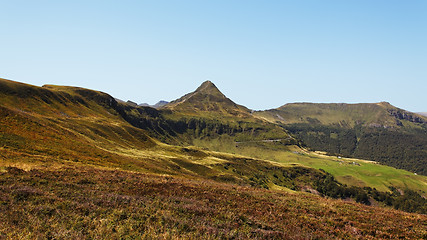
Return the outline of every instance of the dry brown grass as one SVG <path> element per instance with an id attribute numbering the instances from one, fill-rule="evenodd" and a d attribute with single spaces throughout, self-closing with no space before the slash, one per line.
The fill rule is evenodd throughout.
<path id="1" fill-rule="evenodd" d="M 15 168 L 8 168 L 6 172 L 0 173 L 0 237 L 10 239 L 24 238 L 39 239 L 53 238 L 58 239 L 70 238 L 89 239 L 157 238 L 190 239 L 248 239 L 327 239 L 334 238 L 355 239 L 385 239 L 394 238 L 421 239 L 427 237 L 427 218 L 423 215 L 411 214 L 393 210 L 373 207 L 337 200 L 324 199 L 313 195 L 287 193 L 240 186 L 207 180 L 194 180 L 175 177 L 96 169 L 84 167 L 85 168 L 64 168 L 53 171 L 43 170 L 33 170 L 28 172 Z"/>

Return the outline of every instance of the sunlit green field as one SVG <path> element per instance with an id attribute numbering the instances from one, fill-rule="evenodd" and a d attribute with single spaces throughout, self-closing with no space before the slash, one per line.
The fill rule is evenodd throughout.
<path id="1" fill-rule="evenodd" d="M 406 171 L 379 164 L 375 162 L 350 158 L 339 158 L 335 156 L 329 156 L 319 153 L 310 152 L 295 146 L 286 146 L 274 145 L 274 143 L 260 145 L 256 143 L 242 143 L 237 145 L 228 139 L 214 140 L 209 142 L 201 141 L 195 141 L 196 145 L 228 152 L 235 153 L 280 163 L 286 166 L 299 165 L 325 170 L 333 175 L 338 180 L 342 183 L 353 186 L 367 187 L 371 187 L 381 191 L 389 191 L 389 187 L 393 186 L 397 188 L 407 188 L 427 192 L 427 177 Z"/>

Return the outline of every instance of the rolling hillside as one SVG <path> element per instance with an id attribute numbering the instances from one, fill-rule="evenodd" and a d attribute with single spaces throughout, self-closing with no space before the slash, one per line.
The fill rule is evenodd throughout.
<path id="1" fill-rule="evenodd" d="M 150 128 L 162 120 L 155 109 L 122 105 L 109 95 L 104 93 L 81 88 L 57 86 L 50 86 L 38 87 L 0 79 L 0 96 L 2 100 L 0 111 L 1 116 L 0 133 L 2 166 L 15 165 L 30 169 L 41 164 L 45 166 L 83 164 L 106 167 L 117 167 L 123 169 L 130 169 L 139 171 L 205 177 L 221 178 L 223 172 L 215 170 L 233 159 L 234 163 L 245 160 L 255 162 L 252 172 L 257 173 L 257 168 L 262 169 L 270 164 L 255 159 L 241 158 L 224 154 L 208 152 L 192 148 L 186 148 L 163 144 L 152 136 L 163 134 L 163 128 Z M 125 119 L 133 120 L 136 116 L 147 116 L 145 122 L 154 121 L 147 125 L 147 131 L 133 126 Z M 193 163 L 198 161 L 207 163 L 201 164 Z M 245 177 L 241 181 L 249 183 Z M 241 166 L 250 168 L 249 164 Z M 169 131 L 174 134 L 173 129 Z"/>
<path id="2" fill-rule="evenodd" d="M 427 178 L 362 160 L 331 157 L 308 152 L 280 126 L 252 115 L 250 110 L 236 104 L 227 98 L 210 82 L 206 82 L 194 92 L 158 110 L 149 107 L 135 106 L 118 101 L 106 93 L 82 88 L 48 85 L 41 87 L 0 79 L 0 207 L 3 213 L 0 217 L 0 238 L 74 238 L 110 236 L 114 238 L 142 236 L 148 237 L 217 238 L 280 238 L 284 236 L 332 238 L 366 237 L 371 238 L 401 236 L 415 239 L 425 236 L 425 216 L 392 210 L 391 207 L 409 212 L 427 213 L 427 201 L 421 196 L 426 194 Z M 405 231 L 397 224 L 403 220 L 413 228 L 412 232 Z M 279 214 L 271 209 L 281 209 Z M 382 222 L 392 217 L 392 222 Z"/>
<path id="3" fill-rule="evenodd" d="M 45 167 L 84 165 L 163 174 L 202 178 L 268 188 L 275 185 L 300 189 L 307 185 L 314 187 L 312 182 L 309 178 L 320 179 L 326 174 L 311 168 L 295 168 L 253 158 L 204 150 L 193 147 L 183 147 L 164 144 L 155 138 L 168 128 L 172 138 L 175 132 L 155 109 L 122 105 L 105 93 L 74 87 L 52 86 L 37 87 L 5 80 L 0 80 L 2 97 L 0 133 L 1 166 L 14 166 L 26 169 Z M 148 123 L 145 130 L 133 126 L 126 120 L 132 120 L 147 115 L 139 124 Z M 275 172 L 284 176 L 280 178 L 272 178 Z M 156 129 L 151 127 L 159 123 L 166 124 Z M 288 177 L 292 172 L 294 177 Z"/>
<path id="4" fill-rule="evenodd" d="M 295 186 L 297 190 L 303 187 L 291 179 L 281 179 L 273 178 L 273 171 L 267 169 L 284 167 L 284 171 L 295 166 L 308 168 L 309 176 L 319 174 L 314 169 L 326 169 L 343 183 L 363 187 L 374 187 L 387 192 L 390 185 L 400 188 L 407 186 L 415 190 L 424 190 L 427 181 L 420 176 L 404 172 L 395 172 L 375 184 L 366 176 L 375 175 L 375 171 L 382 171 L 372 163 L 362 163 L 372 165 L 364 175 L 344 173 L 336 170 L 341 168 L 341 163 L 335 159 L 305 153 L 303 149 L 293 144 L 298 142 L 292 138 L 279 126 L 247 115 L 244 119 L 230 116 L 220 120 L 206 118 L 203 111 L 199 111 L 197 115 L 186 116 L 184 112 L 168 109 L 160 111 L 147 107 L 133 106 L 118 102 L 108 94 L 91 90 L 73 87 L 53 86 L 38 87 L 1 79 L 0 83 L 1 109 L 1 152 L 4 166 L 16 162 L 22 165 L 48 165 L 80 163 L 150 172 L 195 176 L 229 180 L 239 183 L 269 187 L 274 185 Z M 205 82 L 198 90 L 202 89 L 202 94 L 223 96 L 211 82 Z M 315 164 L 304 159 L 314 159 L 325 164 Z M 177 143 L 181 146 L 167 145 L 162 142 Z M 239 106 L 228 99 L 228 106 Z M 238 155 L 212 152 L 208 150 L 220 151 Z M 225 105 L 215 104 L 226 110 Z M 192 144 L 204 149 L 191 147 Z M 201 94 L 197 90 L 193 95 Z M 309 181 L 303 184 L 312 185 Z"/>

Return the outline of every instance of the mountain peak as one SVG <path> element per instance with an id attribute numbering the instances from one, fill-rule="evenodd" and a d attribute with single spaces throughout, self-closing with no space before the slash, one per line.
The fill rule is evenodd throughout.
<path id="1" fill-rule="evenodd" d="M 223 114 L 225 113 L 235 115 L 248 115 L 249 110 L 242 106 L 238 105 L 228 98 L 217 88 L 213 82 L 207 80 L 202 83 L 195 91 L 188 94 L 164 106 L 166 108 L 173 109 L 178 111 L 191 112 L 207 112 L 214 113 L 214 112 Z"/>
<path id="2" fill-rule="evenodd" d="M 196 89 L 197 90 L 193 93 L 211 94 L 223 97 L 225 97 L 220 90 L 216 87 L 214 83 L 208 80 L 204 82 Z"/>
<path id="3" fill-rule="evenodd" d="M 204 87 L 207 86 L 210 87 L 208 86 L 212 87 L 216 87 L 214 83 L 209 80 L 207 80 L 203 82 L 200 87 Z"/>

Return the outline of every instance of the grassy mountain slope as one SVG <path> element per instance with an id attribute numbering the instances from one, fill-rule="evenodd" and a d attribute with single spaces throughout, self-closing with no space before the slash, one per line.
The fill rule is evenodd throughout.
<path id="1" fill-rule="evenodd" d="M 132 114 L 148 114 L 149 108 L 122 106 L 107 94 L 85 89 L 70 87 L 48 86 L 41 88 L 3 80 L 2 93 L 3 104 L 0 109 L 1 119 L 0 166 L 16 166 L 26 169 L 36 168 L 40 166 L 52 167 L 82 165 L 88 164 L 99 167 L 118 168 L 125 170 L 184 176 L 192 178 L 214 179 L 220 181 L 262 187 L 267 187 L 275 185 L 300 189 L 305 185 L 313 187 L 312 177 L 316 178 L 323 177 L 322 173 L 313 169 L 309 169 L 292 177 L 286 177 L 288 172 L 293 172 L 292 168 L 256 159 L 215 152 L 204 151 L 196 148 L 171 146 L 160 142 L 147 135 L 152 133 L 133 126 L 126 121 L 122 116 L 128 117 Z M 275 171 L 285 176 L 279 179 L 272 179 Z M 15 105 L 11 99 L 17 98 L 18 94 L 22 104 Z M 150 114 L 154 122 L 156 110 L 150 109 L 155 112 Z"/>
<path id="2" fill-rule="evenodd" d="M 412 171 L 421 174 L 427 174 L 427 118 L 423 116 L 394 107 L 388 103 L 383 102 L 374 104 L 323 104 L 303 103 L 287 104 L 279 108 L 255 113 L 259 117 L 279 124 L 299 138 L 311 149 L 325 151 L 330 153 L 373 160 L 395 167 Z"/>
<path id="3" fill-rule="evenodd" d="M 276 167 L 271 161 L 278 162 L 288 169 L 293 164 L 327 170 L 343 183 L 362 187 L 369 186 L 386 192 L 390 185 L 403 189 L 405 186 L 415 190 L 425 190 L 426 180 L 421 177 L 402 171 L 393 171 L 375 182 L 369 177 L 376 175 L 376 171 L 388 172 L 375 164 L 367 170 L 358 172 L 358 166 L 349 166 L 354 172 L 342 171 L 342 167 L 336 160 L 312 155 L 304 157 L 289 144 L 287 139 L 276 139 L 274 133 L 288 138 L 288 134 L 273 124 L 245 121 L 235 118 L 235 122 L 206 119 L 202 116 L 195 118 L 188 118 L 188 122 L 181 122 L 163 117 L 164 113 L 151 108 L 131 106 L 117 102 L 107 94 L 82 88 L 53 86 L 38 87 L 2 80 L 0 94 L 2 101 L 0 108 L 1 134 L 1 156 L 4 166 L 16 162 L 28 164 L 67 164 L 80 163 L 150 172 L 206 177 L 235 182 L 269 187 L 277 184 L 289 187 L 296 185 L 298 190 L 304 187 L 296 180 L 282 179 L 278 183 L 269 169 Z M 244 157 L 215 153 L 199 149 L 166 145 L 154 138 L 162 138 L 166 141 L 188 141 L 187 143 L 213 150 L 243 155 Z M 254 160 L 253 157 L 269 161 Z"/>
<path id="4" fill-rule="evenodd" d="M 0 108 L 1 120 L 1 145 L 3 154 L 9 159 L 20 159 L 21 155 L 29 159 L 50 162 L 50 158 L 58 159 L 62 161 L 69 161 L 91 163 L 98 163 L 101 158 L 104 163 L 119 164 L 121 158 L 113 150 L 123 148 L 136 148 L 143 149 L 155 146 L 156 142 L 143 131 L 132 126 L 123 120 L 113 107 L 117 102 L 107 94 L 80 88 L 69 88 L 37 87 L 4 80 L 0 80 L 0 96 L 2 100 Z"/>
<path id="5" fill-rule="evenodd" d="M 46 165 L 82 163 L 106 167 L 116 167 L 135 170 L 171 174 L 198 175 L 208 177 L 215 177 L 222 171 L 217 171 L 212 167 L 195 164 L 191 162 L 205 160 L 215 166 L 229 161 L 230 156 L 200 151 L 196 149 L 177 147 L 164 144 L 149 136 L 152 133 L 130 125 L 123 116 L 131 118 L 132 113 L 138 116 L 146 115 L 153 117 L 145 121 L 155 121 L 156 109 L 139 107 L 135 108 L 118 103 L 108 94 L 81 88 L 53 86 L 38 87 L 0 79 L 0 96 L 2 100 L 0 108 L 1 148 L 2 165 L 17 163 L 29 168 L 33 165 L 46 164 Z M 252 160 L 263 165 L 261 161 Z M 148 128 L 153 131 L 157 130 Z"/>
<path id="6" fill-rule="evenodd" d="M 0 80 L 1 87 L 0 95 L 3 100 L 0 108 L 1 120 L 0 150 L 1 166 L 16 166 L 28 169 L 39 166 L 56 166 L 80 164 L 88 164 L 101 167 L 117 168 L 128 170 L 213 179 L 223 181 L 262 187 L 267 187 L 275 185 L 300 189 L 306 185 L 313 188 L 313 182 L 310 178 L 320 178 L 325 174 L 313 169 L 307 169 L 291 178 L 286 176 L 288 172 L 293 172 L 292 167 L 279 165 L 275 163 L 252 158 L 201 150 L 196 148 L 167 145 L 153 138 L 147 134 L 156 136 L 156 129 L 148 127 L 148 131 L 132 126 L 126 119 L 133 120 L 140 116 L 151 116 L 140 124 L 152 121 L 156 124 L 156 119 L 166 125 L 158 128 L 158 135 L 169 125 L 160 117 L 155 109 L 125 105 L 121 105 L 107 94 L 82 88 L 54 86 L 37 87 L 5 80 Z M 279 179 L 273 177 L 274 171 L 284 176 Z M 169 129 L 172 135 L 174 130 Z"/>
<path id="7" fill-rule="evenodd" d="M 147 107 L 132 106 L 118 102 L 113 97 L 101 92 L 73 87 L 51 86 L 38 87 L 0 79 L 0 205 L 3 214 L 0 218 L 0 237 L 15 238 L 28 235 L 33 237 L 98 236 L 108 234 L 119 237 L 132 235 L 197 237 L 204 234 L 215 237 L 255 237 L 260 238 L 289 235 L 343 237 L 353 234 L 365 234 L 385 237 L 395 235 L 423 236 L 422 225 L 423 216 L 397 212 L 398 216 L 410 218 L 415 230 L 409 235 L 397 228 L 381 223 L 382 219 L 397 213 L 385 207 L 385 214 L 375 220 L 361 224 L 355 230 L 349 227 L 360 219 L 370 219 L 370 214 L 379 210 L 362 205 L 333 200 L 327 200 L 333 210 L 325 217 L 311 219 L 312 226 L 326 226 L 317 231 L 303 225 L 301 219 L 311 218 L 306 213 L 315 209 L 313 215 L 328 208 L 323 205 L 310 206 L 321 198 L 290 190 L 313 192 L 320 195 L 383 206 L 391 206 L 408 211 L 423 212 L 423 204 L 416 209 L 411 209 L 409 194 L 383 193 L 362 186 L 378 186 L 367 181 L 359 187 L 349 181 L 349 186 L 336 181 L 332 175 L 302 162 L 310 158 L 326 165 L 334 160 L 312 155 L 306 156 L 299 164 L 299 153 L 278 158 L 271 157 L 281 149 L 291 150 L 292 145 L 266 138 L 279 134 L 288 137 L 286 131 L 273 124 L 246 115 L 246 120 L 234 118 L 216 120 L 200 114 L 191 117 L 175 110 L 165 109 L 160 111 Z M 197 147 L 168 145 L 158 140 L 161 135 L 164 141 L 179 141 L 187 139 L 200 146 L 212 142 L 208 149 L 223 148 L 221 140 L 228 139 L 236 150 L 236 138 L 256 139 L 237 143 L 243 155 L 215 152 Z M 403 190 L 404 185 L 422 194 L 426 181 L 424 176 L 408 176 L 408 180 L 402 180 L 392 185 Z M 212 194 L 212 199 L 221 198 L 219 202 L 205 203 L 206 207 L 217 210 L 197 210 L 187 206 L 187 202 L 195 201 L 199 205 L 215 188 L 223 189 Z M 290 215 L 281 215 L 277 218 L 265 218 L 265 207 L 287 209 Z M 240 203 L 255 204 L 261 204 L 255 212 L 246 211 Z M 338 222 L 345 221 L 334 233 L 328 231 L 338 223 L 330 218 L 339 218 Z M 241 212 L 242 223 L 238 227 L 233 214 Z M 266 151 L 264 156 L 249 152 L 252 146 L 259 153 Z M 190 222 L 196 217 L 209 225 Z M 300 231 L 289 231 L 290 226 L 296 226 Z M 163 213 L 168 213 L 170 218 L 160 218 Z M 366 233 L 369 228 L 379 231 Z M 282 222 L 286 217 L 294 217 L 288 221 Z M 57 222 L 51 226 L 45 222 Z M 390 179 L 401 177 L 394 174 Z M 267 191 L 260 188 L 277 189 Z M 183 206 L 179 201 L 184 198 Z"/>

